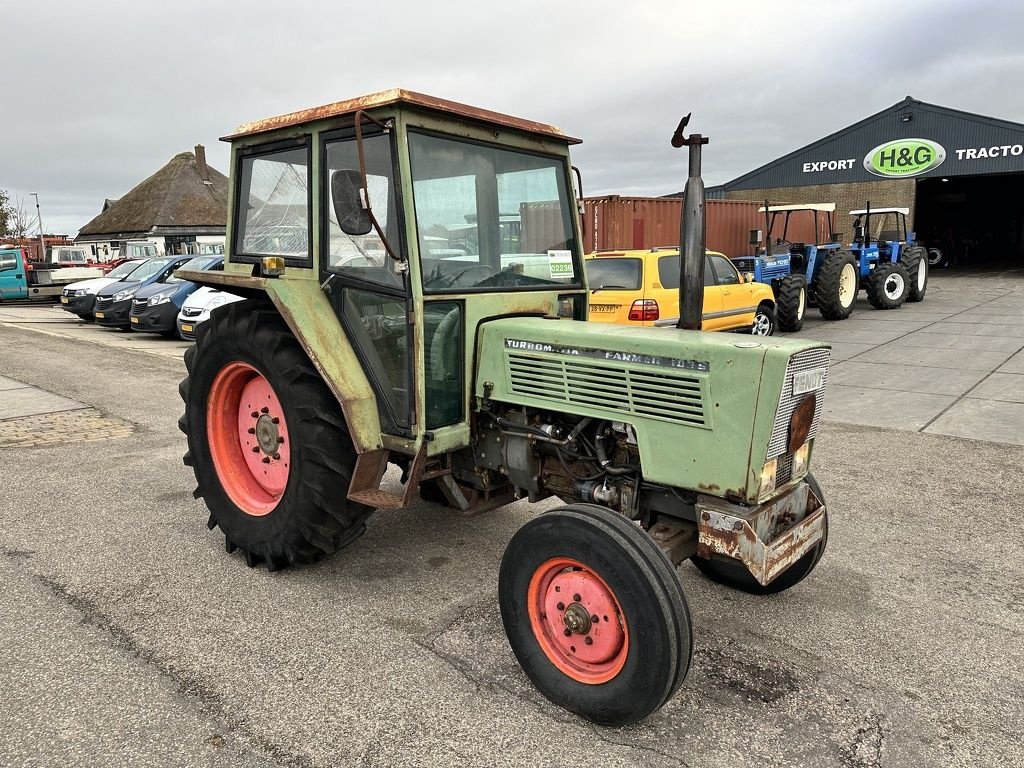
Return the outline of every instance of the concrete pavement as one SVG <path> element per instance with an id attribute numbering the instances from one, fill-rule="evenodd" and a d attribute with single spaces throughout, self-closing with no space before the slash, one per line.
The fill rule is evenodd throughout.
<path id="1" fill-rule="evenodd" d="M 1024 672 L 1024 543 L 1012 532 L 1022 510 L 1024 448 L 942 435 L 828 422 L 819 439 L 814 463 L 831 508 L 830 548 L 817 572 L 801 586 L 774 598 L 753 598 L 706 581 L 689 565 L 679 569 L 694 613 L 696 654 L 690 676 L 674 699 L 641 725 L 620 729 L 596 728 L 548 704 L 526 681 L 505 641 L 496 604 L 496 571 L 506 540 L 535 510 L 522 502 L 470 520 L 426 503 L 372 517 L 366 535 L 336 557 L 308 568 L 271 574 L 224 552 L 222 536 L 205 528 L 205 507 L 191 498 L 192 473 L 180 464 L 185 442 L 175 426 L 182 407 L 175 388 L 184 368 L 177 358 L 109 346 L 99 367 L 92 344 L 0 325 L 0 370 L 9 381 L 40 388 L 133 428 L 88 445 L 74 440 L 6 452 L 0 517 L 0 573 L 5 589 L 0 626 L 0 765 L 564 766 L 581 762 L 617 766 L 969 766 L 1022 764 Z"/>

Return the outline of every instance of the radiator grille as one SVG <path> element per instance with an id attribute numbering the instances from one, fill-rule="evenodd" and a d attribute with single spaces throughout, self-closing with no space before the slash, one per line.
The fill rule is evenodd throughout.
<path id="1" fill-rule="evenodd" d="M 783 455 L 787 451 L 789 423 L 795 409 L 807 394 L 793 396 L 793 380 L 796 373 L 822 367 L 826 369 L 822 387 L 816 391 L 816 402 L 815 413 L 808 439 L 816 437 L 824 404 L 824 391 L 827 384 L 830 349 L 819 348 L 798 353 L 790 358 L 768 448 L 767 460 Z"/>
<path id="2" fill-rule="evenodd" d="M 114 301 L 112 296 L 106 296 L 102 297 L 98 297 L 95 304 L 95 308 L 101 310 L 113 305 Z"/>
<path id="3" fill-rule="evenodd" d="M 508 352 L 507 357 L 511 391 L 517 394 L 676 422 L 709 429 L 704 408 L 706 379 L 692 374 L 623 368 L 615 369 L 584 361 L 535 356 Z"/>

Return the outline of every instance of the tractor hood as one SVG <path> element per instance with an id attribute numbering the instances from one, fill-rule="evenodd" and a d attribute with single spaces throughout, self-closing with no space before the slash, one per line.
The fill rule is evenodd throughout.
<path id="1" fill-rule="evenodd" d="M 828 344 L 663 328 L 643 328 L 540 318 L 504 318 L 481 324 L 477 341 L 478 374 L 474 386 L 477 397 L 551 411 L 630 423 L 635 431 L 645 480 L 749 503 L 757 502 L 764 464 L 776 458 L 780 467 L 779 487 L 789 481 L 785 471 L 789 448 L 790 419 L 800 402 L 815 397 L 813 422 L 807 440 L 813 440 L 821 419 L 829 360 Z"/>

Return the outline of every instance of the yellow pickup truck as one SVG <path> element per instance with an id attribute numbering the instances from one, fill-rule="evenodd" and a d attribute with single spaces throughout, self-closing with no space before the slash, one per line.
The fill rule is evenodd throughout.
<path id="1" fill-rule="evenodd" d="M 585 255 L 585 267 L 589 292 L 589 321 L 649 326 L 679 315 L 679 285 L 680 269 L 678 248 L 656 248 L 648 250 L 600 251 Z M 719 252 L 707 251 L 705 261 L 703 315 L 702 329 L 709 331 L 749 330 L 756 335 L 772 336 L 776 328 L 775 301 L 772 289 L 769 285 L 748 280 L 738 272 L 730 260 Z"/>

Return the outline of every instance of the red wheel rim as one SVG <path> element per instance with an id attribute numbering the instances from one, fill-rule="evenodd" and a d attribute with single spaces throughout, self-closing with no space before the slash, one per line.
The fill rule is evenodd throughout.
<path id="1" fill-rule="evenodd" d="M 567 558 L 554 558 L 543 563 L 535 570 L 528 587 L 528 611 L 531 628 L 543 652 L 555 667 L 574 680 L 587 684 L 600 684 L 610 681 L 623 669 L 629 650 L 629 637 L 625 616 L 613 591 L 597 573 L 578 561 Z"/>
<path id="2" fill-rule="evenodd" d="M 233 362 L 224 366 L 218 373 L 209 391 L 207 403 L 207 435 L 214 467 L 223 488 L 231 500 L 245 513 L 254 516 L 262 516 L 271 512 L 281 500 L 288 482 L 290 459 L 290 439 L 281 403 L 267 379 L 250 364 Z"/>

